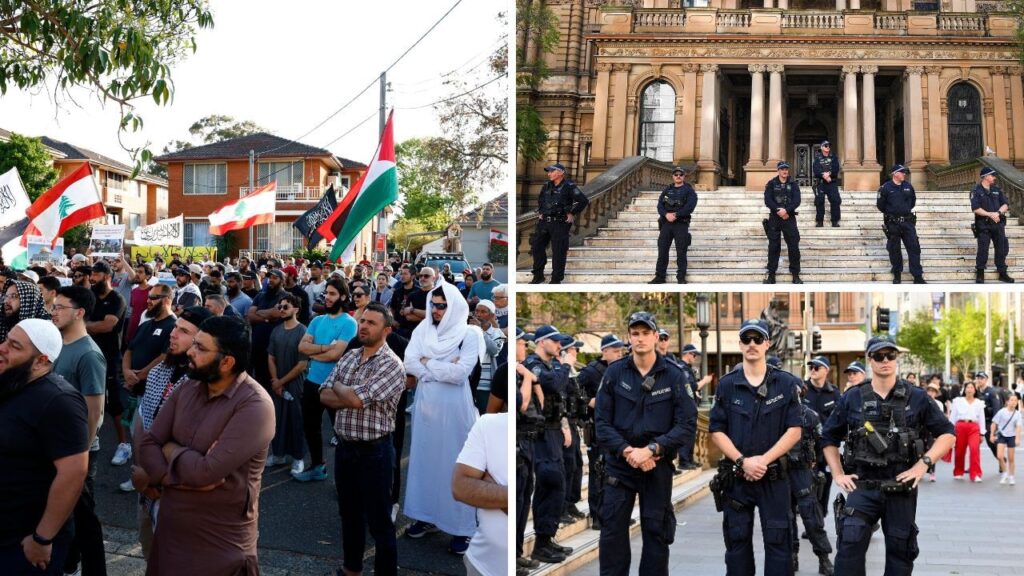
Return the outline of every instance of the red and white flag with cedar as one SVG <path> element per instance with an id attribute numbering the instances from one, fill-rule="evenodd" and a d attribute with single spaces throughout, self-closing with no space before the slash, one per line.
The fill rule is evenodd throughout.
<path id="1" fill-rule="evenodd" d="M 102 217 L 106 214 L 90 164 L 87 162 L 62 179 L 53 187 L 37 199 L 26 211 L 29 222 L 21 241 L 22 246 L 27 245 L 27 236 L 41 236 L 51 241 L 51 247 L 68 230 L 80 224 Z"/>
<path id="2" fill-rule="evenodd" d="M 273 222 L 276 205 L 276 180 L 244 197 L 226 204 L 213 213 L 209 215 L 210 224 L 209 229 L 210 234 L 220 236 L 229 231 L 246 229 L 259 224 L 268 224 Z"/>
<path id="3" fill-rule="evenodd" d="M 489 243 L 507 246 L 508 244 L 508 234 L 500 230 L 491 228 L 490 231 Z"/>

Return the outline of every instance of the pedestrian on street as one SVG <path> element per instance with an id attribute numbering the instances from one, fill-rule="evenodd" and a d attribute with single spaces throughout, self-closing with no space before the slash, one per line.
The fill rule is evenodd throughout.
<path id="1" fill-rule="evenodd" d="M 547 248 L 550 243 L 552 253 L 552 267 L 551 284 L 560 284 L 564 278 L 565 265 L 569 244 L 570 230 L 576 218 L 589 205 L 589 200 L 573 181 L 566 178 L 566 168 L 558 162 L 544 168 L 548 179 L 539 194 L 537 211 L 539 215 L 536 229 L 531 242 L 533 265 L 531 285 L 544 283 L 544 269 L 547 263 Z"/>
<path id="2" fill-rule="evenodd" d="M 974 382 L 977 388 L 977 397 L 984 402 L 984 421 L 980 421 L 980 430 L 983 438 L 994 457 L 997 453 L 995 442 L 990 442 L 988 436 L 983 432 L 987 429 L 984 422 L 991 422 L 994 418 L 995 414 L 1002 408 L 1002 398 L 997 389 L 993 387 L 990 383 L 989 375 L 984 371 L 980 371 L 975 374 L 975 378 Z M 1003 463 L 999 461 L 999 471 L 1003 474 Z"/>
<path id="3" fill-rule="evenodd" d="M 1022 424 L 1022 416 L 1019 407 L 1019 400 L 1017 396 L 1010 396 L 1007 401 L 1006 406 L 999 411 L 994 418 L 991 425 L 991 431 L 992 441 L 997 444 L 997 459 L 1004 464 L 1004 472 L 999 483 L 1015 485 L 1015 447 L 1021 442 Z"/>

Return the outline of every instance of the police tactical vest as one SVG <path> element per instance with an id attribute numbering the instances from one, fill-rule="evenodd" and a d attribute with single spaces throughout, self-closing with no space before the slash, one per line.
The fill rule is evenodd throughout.
<path id="1" fill-rule="evenodd" d="M 850 431 L 844 465 L 848 472 L 855 469 L 858 474 L 867 469 L 884 469 L 890 467 L 908 467 L 917 461 L 926 451 L 919 428 L 907 426 L 906 411 L 911 392 L 909 385 L 904 380 L 897 383 L 890 400 L 885 400 L 876 394 L 867 380 L 867 386 L 860 386 L 861 414 L 863 421 L 860 427 Z"/>
<path id="2" fill-rule="evenodd" d="M 827 172 L 833 172 L 832 159 L 831 154 L 830 156 L 818 155 L 818 161 L 819 167 L 822 173 Z"/>
<path id="3" fill-rule="evenodd" d="M 790 181 L 784 184 L 777 179 L 772 181 L 772 195 L 775 202 L 780 206 L 786 206 L 789 204 L 790 196 Z"/>

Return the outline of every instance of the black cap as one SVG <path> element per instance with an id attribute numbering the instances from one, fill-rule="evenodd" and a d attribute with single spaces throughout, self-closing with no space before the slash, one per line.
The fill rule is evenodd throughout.
<path id="1" fill-rule="evenodd" d="M 777 162 L 777 170 L 786 169 L 790 168 L 791 167 L 789 163 L 784 160 Z"/>
<path id="2" fill-rule="evenodd" d="M 898 351 L 898 348 L 893 338 L 888 335 L 881 335 L 879 336 L 875 336 L 868 340 L 866 347 L 866 353 L 870 354 L 879 350 L 886 349 L 893 349 Z"/>
<path id="3" fill-rule="evenodd" d="M 627 320 L 627 327 L 630 328 L 634 325 L 639 324 L 643 324 L 649 327 L 651 330 L 658 331 L 658 327 L 653 315 L 645 311 L 639 311 L 630 315 Z"/>
<path id="4" fill-rule="evenodd" d="M 201 306 L 190 306 L 192 307 L 185 308 L 179 317 L 193 324 L 198 328 L 205 320 L 213 316 L 212 312 Z"/>
<path id="5" fill-rule="evenodd" d="M 905 174 L 909 174 L 909 169 L 905 166 L 901 164 L 896 164 L 891 168 L 890 175 L 897 172 L 901 172 Z"/>
<path id="6" fill-rule="evenodd" d="M 323 263 L 319 260 L 315 260 L 311 262 L 310 267 L 313 268 L 323 268 Z"/>
<path id="7" fill-rule="evenodd" d="M 184 266 L 180 266 L 174 270 L 174 276 L 185 276 L 191 278 L 191 274 L 189 270 Z"/>
<path id="8" fill-rule="evenodd" d="M 820 145 L 822 147 L 830 147 L 830 143 L 829 140 L 826 139 L 822 141 Z"/>
<path id="9" fill-rule="evenodd" d="M 113 273 L 108 263 L 106 261 L 100 260 L 95 262 L 92 266 L 92 272 L 104 273 L 109 275 Z"/>
<path id="10" fill-rule="evenodd" d="M 688 172 L 687 169 L 681 166 L 676 166 L 673 170 L 672 174 L 674 175 L 677 173 L 681 173 L 685 175 Z"/>
<path id="11" fill-rule="evenodd" d="M 563 164 L 557 162 L 553 164 L 545 167 L 543 171 L 548 172 L 555 170 L 565 172 L 565 168 Z"/>
<path id="12" fill-rule="evenodd" d="M 739 331 L 740 336 L 747 332 L 752 331 L 758 332 L 766 338 L 770 338 L 768 327 L 766 322 L 759 319 L 751 319 L 743 322 Z"/>

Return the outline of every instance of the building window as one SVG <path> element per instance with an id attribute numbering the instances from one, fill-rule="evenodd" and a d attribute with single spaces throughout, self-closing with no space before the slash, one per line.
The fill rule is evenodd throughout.
<path id="1" fill-rule="evenodd" d="M 141 214 L 129 213 L 128 212 L 127 225 L 128 230 L 135 230 L 142 225 L 141 218 Z"/>
<path id="2" fill-rule="evenodd" d="M 258 225 L 254 227 L 255 245 L 255 251 L 268 251 L 278 254 L 289 254 L 297 250 L 303 249 L 305 245 L 305 239 L 298 230 L 289 222 L 276 222 L 272 224 Z"/>
<path id="3" fill-rule="evenodd" d="M 209 220 L 205 220 L 192 222 L 185 221 L 184 226 L 184 244 L 189 247 L 200 246 L 214 246 L 214 236 L 209 233 Z"/>
<path id="4" fill-rule="evenodd" d="M 276 181 L 278 190 L 289 187 L 296 186 L 302 187 L 303 181 L 303 161 L 295 162 L 263 162 L 259 163 L 259 186 L 263 186 L 273 181 Z"/>
<path id="5" fill-rule="evenodd" d="M 665 81 L 655 81 L 647 86 L 642 92 L 639 134 L 639 154 L 648 157 L 668 162 L 673 160 L 674 127 L 675 109 L 675 93 L 672 87 Z"/>
<path id="6" fill-rule="evenodd" d="M 106 171 L 106 185 L 108 188 L 120 190 L 126 190 L 126 185 L 127 177 L 122 174 Z"/>
<path id="7" fill-rule="evenodd" d="M 183 170 L 183 178 L 184 182 L 183 189 L 185 195 L 221 195 L 226 194 L 226 164 L 185 164 Z"/>
<path id="8" fill-rule="evenodd" d="M 959 82 L 950 88 L 947 95 L 948 111 L 948 129 L 949 159 L 951 164 L 955 164 L 972 161 L 983 153 L 983 134 L 982 130 L 983 110 L 980 96 L 976 88 L 965 82 Z"/>
<path id="9" fill-rule="evenodd" d="M 689 8 L 700 7 L 705 8 L 709 6 L 709 0 L 681 0 L 681 8 Z"/>
<path id="10" fill-rule="evenodd" d="M 350 189 L 351 187 L 351 181 L 350 176 L 341 176 L 340 178 L 341 186 L 346 189 Z"/>

